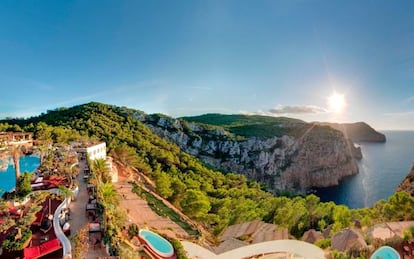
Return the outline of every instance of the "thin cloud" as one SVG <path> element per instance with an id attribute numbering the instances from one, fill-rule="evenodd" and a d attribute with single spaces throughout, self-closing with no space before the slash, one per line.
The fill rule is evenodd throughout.
<path id="1" fill-rule="evenodd" d="M 268 116 L 272 116 L 272 114 L 268 113 L 270 112 L 259 110 L 254 112 L 242 110 L 240 110 L 239 113 L 245 115 L 257 115 Z"/>
<path id="2" fill-rule="evenodd" d="M 201 90 L 210 91 L 214 89 L 210 87 L 197 86 L 194 86 L 192 87 L 187 87 L 185 88 L 189 89 Z"/>
<path id="3" fill-rule="evenodd" d="M 403 117 L 412 116 L 414 115 L 414 111 L 405 111 L 403 112 L 398 112 L 390 113 L 386 113 L 382 114 L 385 116 L 392 117 Z"/>
<path id="4" fill-rule="evenodd" d="M 324 108 L 312 105 L 298 105 L 296 106 L 280 106 L 276 108 L 270 109 L 268 112 L 272 114 L 278 115 L 291 114 L 310 114 L 327 113 L 328 111 Z"/>

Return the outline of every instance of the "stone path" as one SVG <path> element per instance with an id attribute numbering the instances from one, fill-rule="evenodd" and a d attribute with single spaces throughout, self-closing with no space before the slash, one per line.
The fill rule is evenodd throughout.
<path id="1" fill-rule="evenodd" d="M 87 225 L 89 221 L 86 215 L 85 211 L 85 207 L 88 202 L 89 197 L 87 191 L 87 184 L 83 178 L 84 174 L 84 168 L 87 161 L 83 160 L 79 162 L 79 168 L 80 172 L 78 176 L 79 188 L 79 193 L 75 201 L 70 204 L 70 208 L 71 212 L 69 221 L 71 228 L 71 233 L 70 238 L 74 236 L 78 231 Z M 89 246 L 89 250 L 83 254 L 84 258 L 95 258 L 108 256 L 103 246 L 97 247 L 92 244 L 92 240 L 90 240 Z"/>

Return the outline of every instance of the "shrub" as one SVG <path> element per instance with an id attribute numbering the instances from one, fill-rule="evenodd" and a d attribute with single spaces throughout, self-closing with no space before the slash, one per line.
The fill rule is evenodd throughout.
<path id="1" fill-rule="evenodd" d="M 8 234 L 6 238 L 3 242 L 2 247 L 10 251 L 19 251 L 26 247 L 31 239 L 32 237 L 32 233 L 30 229 L 31 228 L 25 228 L 21 230 L 21 232 L 22 238 L 15 240 L 17 233 L 18 235 L 18 231 L 19 230 L 15 229 Z"/>
<path id="2" fill-rule="evenodd" d="M 176 254 L 178 259 L 188 259 L 188 258 L 184 249 L 180 241 L 176 239 L 169 239 L 169 240 L 174 248 Z"/>
<path id="3" fill-rule="evenodd" d="M 320 240 L 316 242 L 315 241 L 315 245 L 323 249 L 324 249 L 331 246 L 331 240 L 330 238 L 327 238 Z"/>
<path id="4" fill-rule="evenodd" d="M 130 238 L 131 238 L 138 235 L 139 231 L 139 228 L 137 224 L 134 223 L 130 225 L 128 229 L 128 234 Z"/>
<path id="5" fill-rule="evenodd" d="M 19 198 L 23 198 L 27 196 L 32 190 L 31 183 L 30 183 L 32 175 L 32 174 L 25 172 L 24 174 L 19 177 L 17 184 L 17 195 Z"/>

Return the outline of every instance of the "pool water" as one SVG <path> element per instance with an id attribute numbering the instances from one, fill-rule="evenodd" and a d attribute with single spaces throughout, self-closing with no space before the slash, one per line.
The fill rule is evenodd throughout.
<path id="1" fill-rule="evenodd" d="M 15 178 L 15 174 L 14 165 L 12 159 L 10 158 L 8 162 L 8 167 L 4 170 L 0 170 L 0 190 L 6 192 L 10 191 L 15 188 L 16 183 Z M 39 167 L 40 163 L 40 157 L 35 155 L 31 155 L 27 156 L 21 156 L 19 160 L 20 167 L 20 171 L 21 173 L 28 172 L 33 172 Z"/>
<path id="2" fill-rule="evenodd" d="M 396 250 L 391 247 L 387 246 L 383 246 L 374 252 L 374 253 L 371 257 L 371 259 L 400 259 L 400 256 Z"/>
<path id="3" fill-rule="evenodd" d="M 165 239 L 159 235 L 151 231 L 142 229 L 139 232 L 140 237 L 146 241 L 148 245 L 152 248 L 152 250 L 160 255 L 165 257 L 169 257 L 173 255 L 174 254 L 174 250 L 171 244 Z"/>

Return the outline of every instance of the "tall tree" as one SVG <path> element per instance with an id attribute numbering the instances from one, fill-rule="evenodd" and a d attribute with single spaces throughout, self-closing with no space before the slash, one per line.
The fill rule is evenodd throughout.
<path id="1" fill-rule="evenodd" d="M 11 150 L 12 148 L 12 153 L 15 170 L 15 174 L 16 182 L 17 183 L 20 177 L 20 165 L 19 161 L 21 153 L 21 150 L 19 145 L 12 145 Z M 16 187 L 17 189 L 17 184 Z"/>
<path id="2" fill-rule="evenodd" d="M 139 162 L 138 160 L 138 156 L 135 149 L 131 147 L 124 143 L 123 143 L 113 148 L 115 149 L 111 150 L 110 155 L 118 162 L 123 166 L 127 168 L 132 167 L 136 167 Z"/>
<path id="3" fill-rule="evenodd" d="M 180 204 L 184 212 L 191 217 L 193 217 L 196 219 L 201 219 L 205 217 L 211 208 L 211 205 L 209 200 L 207 196 L 202 192 L 198 190 L 187 190 Z"/>

